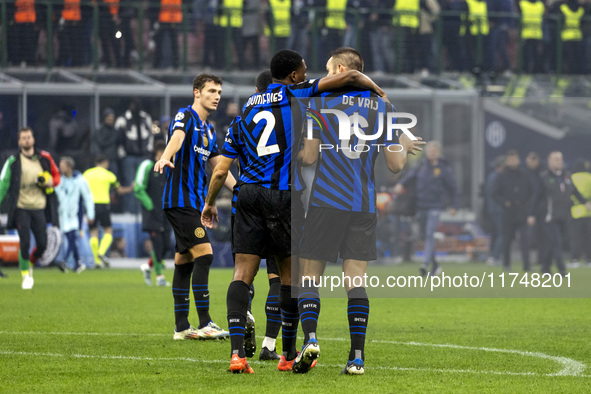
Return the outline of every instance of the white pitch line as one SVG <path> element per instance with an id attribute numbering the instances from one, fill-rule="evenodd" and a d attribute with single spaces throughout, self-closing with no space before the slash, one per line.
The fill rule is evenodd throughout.
<path id="1" fill-rule="evenodd" d="M 587 377 L 591 376 L 582 374 L 586 367 L 584 363 L 565 357 L 553 356 L 538 352 L 521 351 L 512 349 L 503 349 L 483 347 L 476 347 L 448 344 L 440 344 L 376 340 L 370 340 L 369 343 L 391 344 L 409 346 L 421 346 L 445 348 L 515 354 L 528 357 L 532 357 L 550 360 L 562 365 L 563 369 L 555 373 L 549 374 L 539 374 L 531 372 L 492 371 L 464 370 L 403 367 L 371 367 L 375 369 L 407 371 L 422 371 L 454 373 L 468 373 L 525 376 L 566 376 Z M 4 351 L 0 351 L 0 354 L 5 354 L 39 356 L 115 359 L 167 361 L 179 361 L 198 362 L 203 361 L 221 363 L 226 363 L 226 360 L 199 360 L 188 358 L 159 358 L 124 356 L 67 355 L 48 353 L 39 353 Z M 88 336 L 167 336 L 170 334 L 158 334 L 154 333 L 140 334 L 127 333 L 69 332 L 44 332 L 43 335 L 65 335 Z M 38 334 L 39 332 L 31 331 L 13 332 L 0 330 L 0 334 L 27 335 Z M 320 340 L 335 341 L 348 341 L 344 338 L 324 338 Z M 253 365 L 260 362 L 252 360 Z M 334 364 L 332 367 L 339 367 Z"/>

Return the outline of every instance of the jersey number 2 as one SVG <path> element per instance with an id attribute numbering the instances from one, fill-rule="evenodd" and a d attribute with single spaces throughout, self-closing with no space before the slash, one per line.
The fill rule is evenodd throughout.
<path id="1" fill-rule="evenodd" d="M 279 144 L 275 144 L 267 146 L 268 141 L 275 126 L 276 121 L 274 116 L 272 112 L 266 111 L 261 111 L 256 114 L 253 118 L 253 122 L 257 125 L 260 120 L 265 120 L 266 124 L 264 128 L 258 143 L 257 148 L 257 153 L 259 157 L 271 154 L 280 152 Z"/>

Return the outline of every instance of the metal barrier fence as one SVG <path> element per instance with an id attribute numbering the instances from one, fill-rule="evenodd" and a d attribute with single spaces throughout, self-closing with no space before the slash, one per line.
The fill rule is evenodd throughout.
<path id="1" fill-rule="evenodd" d="M 322 71 L 329 52 L 339 46 L 354 46 L 364 55 L 367 71 L 394 73 L 469 71 L 476 67 L 491 71 L 586 74 L 591 73 L 591 17 L 583 15 L 574 37 L 565 35 L 565 18 L 560 14 L 545 14 L 541 25 L 532 27 L 542 33 L 538 39 L 524 38 L 525 27 L 521 15 L 514 13 L 489 13 L 484 17 L 456 11 L 428 12 L 397 12 L 391 9 L 348 8 L 344 11 L 329 11 L 325 8 L 271 9 L 259 1 L 245 1 L 243 8 L 208 8 L 209 2 L 182 3 L 180 20 L 168 23 L 163 21 L 159 2 L 105 2 L 101 0 L 81 0 L 78 20 L 64 19 L 64 0 L 35 0 L 35 22 L 16 22 L 14 0 L 0 0 L 0 66 L 5 68 L 11 65 L 54 67 L 58 66 L 121 67 L 141 70 L 157 68 L 186 70 L 191 67 L 209 67 L 216 70 L 259 69 L 266 66 L 271 55 L 282 47 L 297 50 L 303 54 L 312 70 Z"/>

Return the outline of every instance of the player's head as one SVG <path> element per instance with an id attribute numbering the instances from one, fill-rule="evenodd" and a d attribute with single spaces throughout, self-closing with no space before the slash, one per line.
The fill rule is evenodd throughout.
<path id="1" fill-rule="evenodd" d="M 160 159 L 166 147 L 166 145 L 165 141 L 161 140 L 157 140 L 154 144 L 154 155 L 155 161 L 161 160 Z"/>
<path id="2" fill-rule="evenodd" d="M 285 84 L 293 84 L 303 82 L 306 78 L 306 72 L 307 68 L 303 57 L 297 52 L 290 50 L 281 50 L 274 55 L 270 63 L 270 69 L 273 79 L 278 82 Z"/>
<path id="3" fill-rule="evenodd" d="M 529 152 L 526 158 L 526 165 L 530 170 L 534 170 L 538 168 L 540 164 L 540 159 L 539 155 L 535 152 Z"/>
<path id="4" fill-rule="evenodd" d="M 512 169 L 516 169 L 519 167 L 520 163 L 520 158 L 518 152 L 515 150 L 511 149 L 506 152 L 505 157 L 505 163 L 508 168 Z"/>
<path id="5" fill-rule="evenodd" d="M 273 77 L 270 70 L 263 70 L 257 77 L 255 83 L 256 92 L 262 92 L 267 90 L 268 86 L 272 83 L 273 79 Z"/>
<path id="6" fill-rule="evenodd" d="M 326 67 L 329 76 L 335 75 L 342 72 L 352 70 L 363 72 L 364 64 L 363 59 L 359 52 L 352 48 L 348 47 L 342 47 L 333 51 L 327 62 Z"/>
<path id="7" fill-rule="evenodd" d="M 18 146 L 23 150 L 28 150 L 34 147 L 35 141 L 33 132 L 32 128 L 28 127 L 24 127 L 18 130 Z"/>
<path id="8" fill-rule="evenodd" d="M 494 161 L 493 165 L 496 171 L 502 171 L 505 167 L 505 163 L 506 159 L 504 155 L 498 155 Z"/>
<path id="9" fill-rule="evenodd" d="M 95 158 L 95 165 L 100 167 L 107 168 L 108 168 L 109 164 L 109 160 L 107 156 L 103 154 L 98 154 Z"/>
<path id="10" fill-rule="evenodd" d="M 441 143 L 438 141 L 431 141 L 426 144 L 425 153 L 428 160 L 432 162 L 437 162 L 441 156 Z"/>
<path id="11" fill-rule="evenodd" d="M 68 156 L 62 156 L 59 163 L 59 168 L 61 173 L 68 177 L 71 176 L 72 173 L 75 166 L 75 162 L 73 158 Z"/>
<path id="12" fill-rule="evenodd" d="M 552 151 L 548 156 L 548 169 L 553 172 L 558 172 L 563 170 L 564 166 L 563 158 L 563 154 L 559 151 Z"/>
<path id="13" fill-rule="evenodd" d="M 217 76 L 210 74 L 200 74 L 193 80 L 193 91 L 195 102 L 198 102 L 203 108 L 209 112 L 217 109 L 220 100 L 222 89 L 222 80 Z"/>

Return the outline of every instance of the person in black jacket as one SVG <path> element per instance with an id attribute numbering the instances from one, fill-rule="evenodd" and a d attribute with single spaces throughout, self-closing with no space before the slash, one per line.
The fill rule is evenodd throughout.
<path id="1" fill-rule="evenodd" d="M 167 247 L 171 228 L 165 216 L 162 206 L 162 198 L 164 191 L 166 180 L 166 176 L 157 172 L 152 171 L 155 162 L 160 160 L 166 146 L 164 141 L 160 140 L 155 143 L 154 150 L 154 160 L 148 159 L 141 163 L 137 170 L 134 187 L 135 196 L 139 199 L 142 205 L 142 230 L 148 232 L 153 247 L 151 254 L 151 259 L 157 276 L 156 281 L 157 286 L 168 286 L 169 284 L 162 273 L 164 253 Z M 151 272 L 149 264 L 143 264 L 140 268 L 144 275 L 145 284 L 152 286 Z"/>
<path id="2" fill-rule="evenodd" d="M 109 170 L 115 174 L 119 178 L 120 178 L 118 150 L 121 145 L 123 136 L 121 132 L 115 129 L 115 111 L 111 108 L 105 108 L 103 111 L 103 122 L 100 128 L 93 134 L 91 149 L 91 153 L 96 156 L 101 154 L 107 157 L 109 161 Z"/>
<path id="3" fill-rule="evenodd" d="M 520 159 L 516 150 L 509 150 L 506 154 L 505 162 L 506 166 L 503 172 L 499 174 L 494 184 L 492 194 L 495 201 L 503 207 L 502 217 L 503 239 L 503 266 L 505 270 L 509 270 L 511 263 L 511 246 L 519 230 L 522 237 L 527 237 L 527 232 L 525 226 L 528 224 L 532 225 L 535 221 L 533 214 L 533 206 L 535 199 L 534 187 L 531 178 L 524 170 L 520 168 Z M 524 271 L 530 271 L 530 266 L 529 253 L 523 254 L 523 267 Z"/>
<path id="4" fill-rule="evenodd" d="M 554 151 L 548 155 L 548 169 L 541 174 L 542 182 L 542 192 L 540 197 L 545 203 L 546 209 L 543 226 L 544 238 L 542 256 L 542 273 L 551 273 L 551 267 L 553 259 L 556 260 L 559 273 L 562 275 L 566 275 L 566 269 L 563 257 L 563 251 L 564 243 L 568 233 L 568 224 L 571 217 L 571 208 L 572 204 L 571 195 L 574 195 L 579 202 L 586 205 L 587 209 L 591 209 L 591 203 L 586 200 L 576 188 L 573 184 L 570 173 L 564 171 L 564 165 L 562 152 Z"/>

